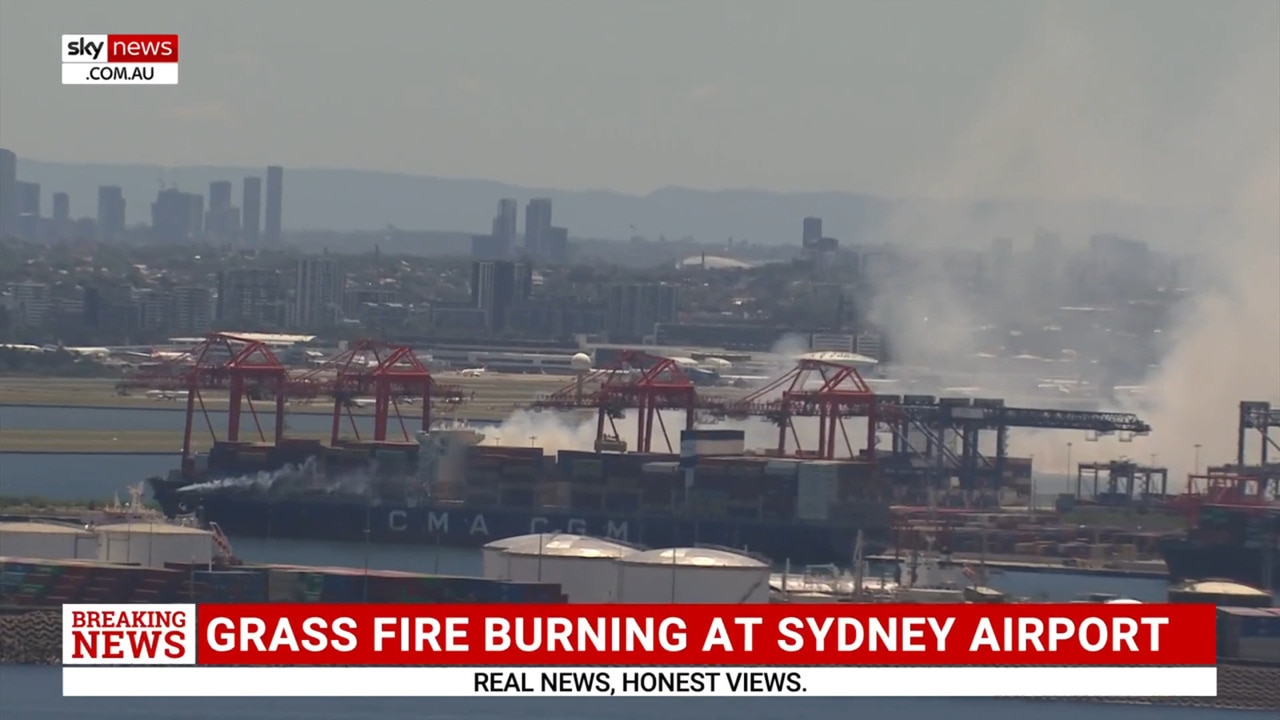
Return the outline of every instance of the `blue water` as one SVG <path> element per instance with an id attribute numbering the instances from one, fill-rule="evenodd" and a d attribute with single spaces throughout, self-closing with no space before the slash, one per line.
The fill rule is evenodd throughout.
<path id="1" fill-rule="evenodd" d="M 1076 720 L 1086 713 L 1091 720 L 1251 720 L 1255 718 L 1274 717 L 1274 713 L 987 699 L 742 699 L 722 698 L 650 700 L 640 699 L 455 699 L 212 699 L 195 701 L 186 699 L 109 699 L 61 698 L 60 672 L 56 667 L 0 667 L 0 717 L 4 720 L 67 720 L 92 717 L 96 720 L 260 720 L 586 720 L 650 720 L 661 717 L 665 720 L 793 720 L 797 718 L 896 718 L 900 720 L 1021 720 L 1033 716 L 1038 720 Z"/>

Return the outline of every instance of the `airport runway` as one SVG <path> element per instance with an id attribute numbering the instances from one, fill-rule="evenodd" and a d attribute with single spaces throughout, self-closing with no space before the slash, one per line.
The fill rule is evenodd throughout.
<path id="1" fill-rule="evenodd" d="M 25 405 L 135 408 L 153 406 L 182 407 L 185 403 L 181 397 L 158 398 L 147 394 L 147 389 L 132 389 L 127 397 L 117 394 L 116 379 L 11 378 L 0 378 L 0 405 Z M 464 400 L 457 413 L 461 419 L 503 419 L 516 408 L 528 405 L 539 398 L 573 386 L 572 376 L 486 373 L 480 376 L 464 376 L 451 372 L 442 372 L 432 375 L 439 385 L 460 390 Z M 309 401 L 299 400 L 290 402 L 290 412 L 329 413 L 331 405 L 324 397 Z M 207 406 L 218 407 L 227 403 L 227 394 L 221 391 L 205 391 L 201 397 Z M 706 388 L 701 391 L 720 397 L 740 397 L 745 391 L 734 388 Z M 359 413 L 372 412 L 370 407 L 355 410 Z M 359 399 L 371 406 L 372 398 Z M 593 386 L 589 383 L 586 388 L 589 392 Z"/>

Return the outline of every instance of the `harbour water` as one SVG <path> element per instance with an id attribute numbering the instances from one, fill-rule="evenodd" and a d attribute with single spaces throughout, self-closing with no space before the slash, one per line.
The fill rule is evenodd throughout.
<path id="1" fill-rule="evenodd" d="M 1096 720 L 1234 720 L 1261 717 L 1262 713 L 1122 705 L 1085 705 L 1055 701 L 892 699 L 796 699 L 608 700 L 521 699 L 435 700 L 302 699 L 130 700 L 62 699 L 58 668 L 0 666 L 0 716 L 6 720 L 83 717 L 113 720 L 140 718 L 208 718 L 342 720 L 454 719 L 497 720 L 542 718 L 595 720 L 606 715 L 624 720 L 662 716 L 670 720 L 731 718 L 761 720 L 802 715 L 821 718 L 863 713 L 919 720 L 945 715 L 952 720 L 1015 720 L 1034 712 L 1040 720 L 1069 720 L 1086 711 Z M 0 455 L 0 495 L 109 500 L 115 494 L 126 498 L 125 488 L 147 476 L 167 472 L 177 456 L 97 455 Z M 231 537 L 237 554 L 250 562 L 329 565 L 476 575 L 480 565 L 478 551 L 446 548 L 385 546 Z M 74 430 L 78 429 L 163 430 L 175 426 L 172 412 L 145 410 L 84 410 L 0 407 L 0 433 L 5 429 Z M 1084 592 L 1113 593 L 1147 601 L 1163 600 L 1165 588 L 1161 581 L 1008 572 L 993 576 L 991 585 L 1015 595 L 1066 601 Z M 322 416 L 295 416 L 290 424 L 313 423 L 322 430 L 328 420 Z"/>

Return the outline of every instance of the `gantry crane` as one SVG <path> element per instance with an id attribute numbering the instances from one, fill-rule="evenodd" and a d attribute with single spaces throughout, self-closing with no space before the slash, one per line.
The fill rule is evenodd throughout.
<path id="1" fill-rule="evenodd" d="M 636 452 L 651 453 L 655 422 L 670 453 L 674 451 L 661 414 L 663 410 L 681 409 L 685 414 L 685 428 L 692 430 L 695 424 L 695 414 L 700 406 L 694 385 L 675 361 L 639 351 L 626 351 L 610 366 L 581 374 L 573 383 L 550 395 L 539 398 L 531 404 L 534 409 L 563 410 L 593 408 L 597 414 L 595 447 L 597 451 L 617 446 L 618 434 L 615 420 L 620 419 L 628 409 L 637 410 Z M 606 424 L 613 432 L 612 438 L 606 434 Z"/>
<path id="2" fill-rule="evenodd" d="M 429 371 L 417 357 L 412 347 L 394 345 L 374 340 L 364 340 L 353 343 L 346 351 L 289 380 L 289 396 L 305 398 L 332 397 L 333 403 L 330 443 L 337 446 L 341 441 L 341 423 L 344 412 L 356 440 L 360 441 L 360 432 L 353 410 L 359 397 L 372 395 L 374 400 L 374 418 L 373 441 L 379 443 L 388 442 L 388 427 L 393 414 L 405 442 L 413 442 L 413 437 L 400 411 L 400 398 L 413 397 L 421 402 L 421 431 L 429 430 L 432 422 L 432 405 L 435 400 L 454 405 L 462 401 L 462 389 L 436 384 Z"/>
<path id="3" fill-rule="evenodd" d="M 253 400 L 271 397 L 275 401 L 274 424 L 271 442 L 278 443 L 284 435 L 285 407 L 289 384 L 287 371 L 265 343 L 224 333 L 210 333 L 194 347 L 171 359 L 142 368 L 121 383 L 125 387 L 140 387 L 163 390 L 186 391 L 186 411 L 182 450 L 184 470 L 192 459 L 192 439 L 197 409 L 203 415 L 206 426 L 214 443 L 220 442 L 202 392 L 226 388 L 228 392 L 228 417 L 224 441 L 232 443 L 239 442 L 243 411 L 247 406 L 261 442 L 268 441 Z"/>
<path id="4" fill-rule="evenodd" d="M 1280 427 L 1280 408 L 1273 408 L 1269 403 L 1260 401 L 1242 401 L 1239 405 L 1236 463 L 1210 467 L 1203 473 L 1198 472 L 1189 476 L 1186 492 L 1176 500 L 1182 509 L 1193 516 L 1203 506 L 1267 509 L 1274 512 L 1280 507 L 1280 463 L 1273 461 L 1271 453 L 1280 449 L 1270 431 Z M 1256 431 L 1260 440 L 1256 462 L 1249 462 L 1248 449 L 1250 431 Z"/>
<path id="5" fill-rule="evenodd" d="M 788 434 L 794 442 L 796 455 L 824 459 L 834 459 L 837 445 L 837 434 L 850 456 L 874 460 L 877 420 L 876 396 L 853 366 L 822 360 L 805 358 L 800 360 L 792 370 L 740 400 L 711 405 L 711 409 L 731 418 L 764 417 L 777 425 L 779 430 L 776 454 L 782 456 L 788 455 Z M 817 452 L 803 450 L 793 421 L 794 417 L 817 417 L 819 424 Z M 865 452 L 856 450 L 843 423 L 845 417 L 868 417 Z"/>

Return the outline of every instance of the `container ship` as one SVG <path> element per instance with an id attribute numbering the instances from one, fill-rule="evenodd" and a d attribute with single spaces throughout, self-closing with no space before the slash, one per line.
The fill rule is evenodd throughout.
<path id="1" fill-rule="evenodd" d="M 720 545 L 798 564 L 845 563 L 861 530 L 869 555 L 882 551 L 891 533 L 891 504 L 958 503 L 996 508 L 1003 494 L 1030 488 L 1030 461 L 1005 456 L 1010 428 L 1073 429 L 1102 434 L 1147 432 L 1148 426 L 1133 415 L 1006 407 L 1003 400 L 877 395 L 857 372 L 867 359 L 848 353 L 816 353 L 800 357 L 792 370 L 743 396 L 703 396 L 678 361 L 627 349 L 603 369 L 584 353 L 573 357 L 574 380 L 560 391 L 536 399 L 526 409 L 596 416 L 594 451 L 546 453 L 540 448 L 487 446 L 472 429 L 439 428 L 431 413 L 466 403 L 467 392 L 437 383 L 410 348 L 362 340 L 330 360 L 297 374 L 283 367 L 262 342 L 215 332 L 184 357 L 126 380 L 125 386 L 182 391 L 188 402 L 181 468 L 149 482 L 155 498 L 169 516 L 196 514 L 235 535 L 478 547 L 502 537 L 557 531 L 657 546 Z M 333 401 L 333 428 L 327 441 L 285 438 L 285 406 L 295 399 Z M 197 413 L 213 432 L 203 392 L 227 391 L 227 433 L 205 453 L 192 452 Z M 745 453 L 743 431 L 698 429 L 699 424 L 752 419 L 777 426 L 778 444 L 758 456 Z M 354 432 L 360 424 L 351 409 L 360 397 L 373 398 L 372 441 L 339 437 L 345 412 Z M 398 407 L 411 398 L 421 411 L 421 432 L 411 436 Z M 614 422 L 627 415 L 638 431 L 630 453 Z M 679 415 L 679 454 L 673 453 L 663 412 Z M 243 442 L 241 421 L 251 414 L 259 441 Z M 274 408 L 260 415 L 253 401 L 274 400 Z M 993 439 L 994 454 L 979 453 L 982 437 Z M 816 425 L 816 432 L 795 427 L 801 417 Z M 388 430 L 399 425 L 404 441 L 392 440 Z M 274 433 L 263 432 L 263 416 L 274 422 Z M 817 447 L 800 448 L 801 438 L 817 440 Z M 847 430 L 846 418 L 862 426 Z M 669 453 L 653 452 L 663 442 Z"/>
<path id="2" fill-rule="evenodd" d="M 1219 578 L 1255 587 L 1274 589 L 1280 582 L 1280 505 L 1206 504 L 1198 508 L 1194 524 L 1185 533 L 1161 538 L 1159 545 L 1171 579 L 1175 581 Z"/>
<path id="3" fill-rule="evenodd" d="M 1190 475 L 1185 493 L 1174 501 L 1173 507 L 1188 517 L 1188 528 L 1185 532 L 1161 538 L 1159 543 L 1171 580 L 1223 579 L 1258 588 L 1273 590 L 1280 586 L 1280 464 L 1271 460 L 1270 453 L 1280 449 L 1272 433 L 1280 428 L 1280 409 L 1265 401 L 1241 401 L 1239 405 L 1236 442 L 1237 454 L 1233 464 L 1207 468 L 1207 472 Z M 1250 445 L 1255 446 L 1256 454 L 1248 451 Z"/>
<path id="4" fill-rule="evenodd" d="M 888 540 L 891 496 L 871 463 L 710 454 L 697 457 L 694 465 L 670 454 L 570 451 L 547 456 L 542 448 L 485 446 L 481 432 L 463 428 L 443 428 L 420 433 L 416 444 L 321 445 L 318 441 L 287 441 L 271 446 L 220 443 L 195 457 L 190 471 L 174 470 L 168 477 L 148 479 L 154 497 L 168 517 L 195 514 L 231 535 L 478 547 L 500 538 L 546 532 L 562 532 L 613 539 L 649 546 L 721 545 L 803 564 L 847 562 L 860 529 L 872 543 Z M 741 431 L 693 431 L 700 442 L 742 447 Z"/>

